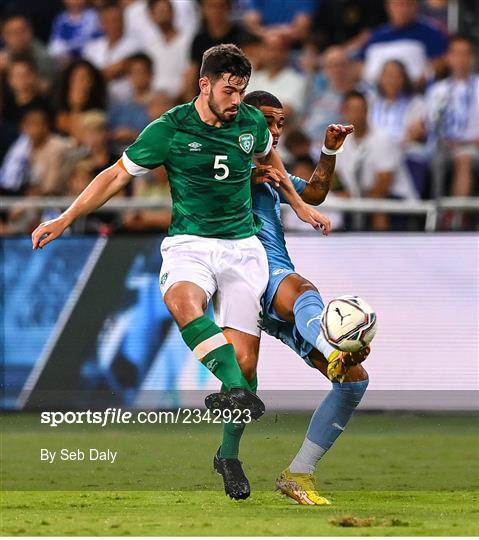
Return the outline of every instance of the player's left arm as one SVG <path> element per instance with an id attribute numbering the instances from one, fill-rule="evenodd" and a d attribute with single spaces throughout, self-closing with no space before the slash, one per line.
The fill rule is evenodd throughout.
<path id="1" fill-rule="evenodd" d="M 313 205 L 319 205 L 324 201 L 329 191 L 334 174 L 336 159 L 336 154 L 330 154 L 326 152 L 336 152 L 340 151 L 347 136 L 354 131 L 353 125 L 330 124 L 327 129 L 325 136 L 323 150 L 316 167 L 310 179 L 301 195 L 303 201 Z"/>
<path id="2" fill-rule="evenodd" d="M 275 149 L 273 148 L 263 157 L 256 157 L 256 160 L 263 166 L 271 167 L 270 174 L 273 178 L 272 182 L 281 192 L 284 197 L 301 220 L 312 225 L 316 229 L 322 229 L 329 233 L 329 227 L 325 228 L 324 220 L 324 216 L 317 211 L 312 207 L 305 203 L 297 192 L 287 173 L 281 160 Z"/>

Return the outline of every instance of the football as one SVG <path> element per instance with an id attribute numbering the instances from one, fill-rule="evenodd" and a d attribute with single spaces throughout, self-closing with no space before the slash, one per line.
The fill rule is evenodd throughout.
<path id="1" fill-rule="evenodd" d="M 323 312 L 321 320 L 321 326 L 324 336 L 331 345 L 337 349 L 349 352 L 356 352 L 369 345 L 376 333 L 377 325 L 376 314 L 369 304 L 368 304 L 358 296 L 346 295 L 334 299 L 328 303 Z"/>

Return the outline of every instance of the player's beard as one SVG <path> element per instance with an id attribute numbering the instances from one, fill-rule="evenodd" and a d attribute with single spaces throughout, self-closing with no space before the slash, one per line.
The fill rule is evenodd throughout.
<path id="1" fill-rule="evenodd" d="M 236 114 L 228 117 L 224 115 L 227 112 L 231 112 L 239 110 L 239 108 L 235 108 L 227 109 L 222 112 L 215 101 L 212 92 L 208 99 L 208 105 L 210 109 L 220 122 L 232 122 L 236 118 Z"/>

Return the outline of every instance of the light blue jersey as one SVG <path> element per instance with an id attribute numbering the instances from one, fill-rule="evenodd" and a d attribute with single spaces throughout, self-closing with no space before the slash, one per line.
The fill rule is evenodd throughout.
<path id="1" fill-rule="evenodd" d="M 287 276 L 295 272 L 295 268 L 287 251 L 280 211 L 281 202 L 284 202 L 278 192 L 268 184 L 254 184 L 252 188 L 253 211 L 261 220 L 263 224 L 261 229 L 257 234 L 266 251 L 269 267 L 269 282 L 263 298 L 263 312 L 260 324 L 262 330 L 288 345 L 310 365 L 311 364 L 307 358 L 313 346 L 304 340 L 294 324 L 283 320 L 278 316 L 273 307 L 273 299 L 280 284 Z M 289 176 L 298 194 L 302 194 L 307 185 L 306 181 L 293 175 Z"/>
<path id="2" fill-rule="evenodd" d="M 282 274 L 281 270 L 285 270 L 292 269 L 294 272 L 294 266 L 287 251 L 284 235 L 284 232 L 280 214 L 280 203 L 284 202 L 278 192 L 268 184 L 254 184 L 252 188 L 253 211 L 261 220 L 263 224 L 261 229 L 257 234 L 265 249 L 267 254 L 270 271 L 270 276 L 274 271 L 276 275 Z M 308 182 L 290 174 L 289 176 L 298 194 L 302 194 Z"/>

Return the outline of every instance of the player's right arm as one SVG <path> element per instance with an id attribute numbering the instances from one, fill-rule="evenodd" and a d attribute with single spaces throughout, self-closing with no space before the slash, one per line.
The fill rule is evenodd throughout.
<path id="1" fill-rule="evenodd" d="M 145 173 L 163 164 L 168 156 L 170 144 L 174 136 L 174 127 L 166 114 L 147 126 L 132 145 L 126 149 L 120 161 L 116 164 L 102 171 L 77 198 L 68 209 L 57 218 L 40 224 L 32 234 L 33 249 L 41 248 L 61 235 L 68 226 L 78 217 L 92 212 L 101 206 L 117 193 L 134 177 Z"/>
<path id="2" fill-rule="evenodd" d="M 41 248 L 61 235 L 71 224 L 78 217 L 92 212 L 101 206 L 117 193 L 122 190 L 133 177 L 117 163 L 98 174 L 94 179 L 75 200 L 68 209 L 63 212 L 59 217 L 42 223 L 36 228 L 32 234 L 32 239 L 33 249 Z"/>

